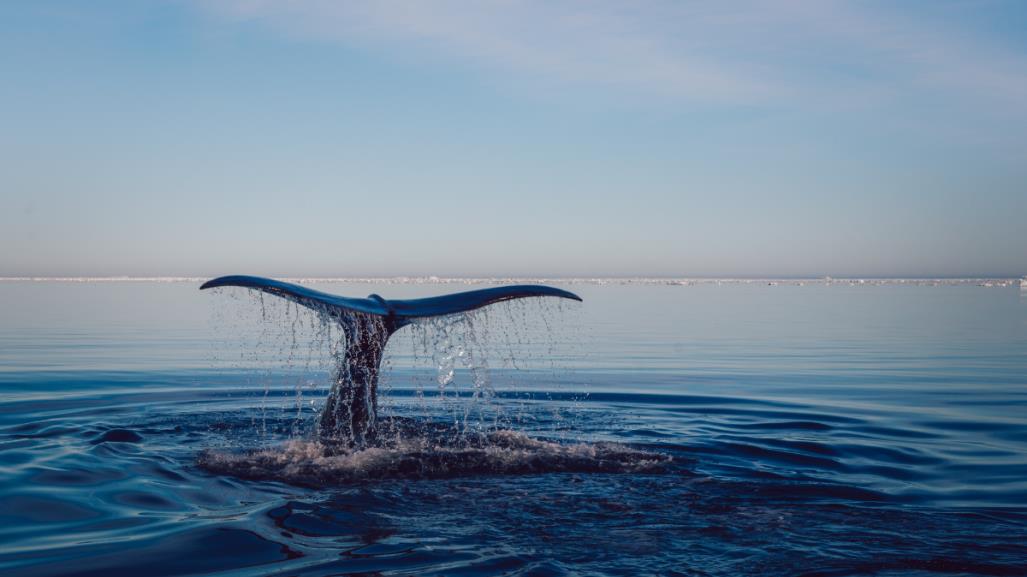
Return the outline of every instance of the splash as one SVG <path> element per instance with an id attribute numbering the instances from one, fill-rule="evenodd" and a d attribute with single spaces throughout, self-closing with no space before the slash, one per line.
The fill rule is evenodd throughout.
<path id="1" fill-rule="evenodd" d="M 467 300 L 486 299 L 474 292 L 417 301 L 387 301 L 375 295 L 359 301 L 245 276 L 242 287 L 271 287 L 257 294 L 263 323 L 285 328 L 281 350 L 290 369 L 300 362 L 304 368 L 329 366 L 328 392 L 311 428 L 303 400 L 304 387 L 296 386 L 296 412 L 288 439 L 267 433 L 266 417 L 262 416 L 264 447 L 242 451 L 205 451 L 198 463 L 210 471 L 242 477 L 318 485 L 377 478 L 431 478 L 466 475 L 560 472 L 635 472 L 660 470 L 667 457 L 611 443 L 588 443 L 568 437 L 572 428 L 561 424 L 559 409 L 542 419 L 534 412 L 547 411 L 556 404 L 499 401 L 492 366 L 525 376 L 541 367 L 555 370 L 558 347 L 550 317 L 563 312 L 561 299 L 513 300 L 532 287 L 511 287 L 498 305 L 460 310 Z M 420 415 L 409 417 L 409 407 L 394 402 L 392 392 L 399 379 L 402 389 L 414 388 Z M 287 299 L 288 307 L 276 314 L 270 312 L 263 292 L 282 296 L 281 291 L 290 291 L 311 314 Z M 556 423 L 538 440 L 514 429 L 527 420 Z M 458 312 L 437 315 L 440 306 L 456 298 Z M 415 369 L 400 378 L 393 369 L 397 359 Z M 396 311 L 429 310 L 430 315 L 398 317 Z M 518 379 L 509 385 L 517 391 L 525 384 Z M 403 329 L 409 338 L 389 339 Z M 408 350 L 394 343 L 409 342 Z M 309 343 L 305 352 L 300 344 L 304 339 Z M 415 370 L 425 364 L 430 371 Z M 545 384 L 552 391 L 553 378 Z M 316 306 L 324 300 L 332 306 Z"/>
<path id="2" fill-rule="evenodd" d="M 320 487 L 379 479 L 428 479 L 464 476 L 540 474 L 547 473 L 661 473 L 670 461 L 667 455 L 634 449 L 617 443 L 564 443 L 535 439 L 517 431 L 499 430 L 479 435 L 444 436 L 422 432 L 397 435 L 375 446 L 358 449 L 307 440 L 290 440 L 280 446 L 239 453 L 208 451 L 201 454 L 198 461 L 201 467 L 215 473 L 248 479 L 280 481 L 296 485 Z"/>
<path id="3" fill-rule="evenodd" d="M 560 299 L 528 299 L 507 301 L 470 312 L 418 319 L 397 332 L 381 353 L 377 400 L 378 418 L 386 420 L 413 412 L 427 421 L 447 421 L 470 433 L 520 426 L 535 419 L 540 408 L 536 400 L 553 392 L 568 393 L 572 369 L 566 359 L 581 356 L 583 347 L 571 315 L 578 309 L 564 306 Z M 247 394 L 260 392 L 260 408 L 250 414 L 256 432 L 266 442 L 311 431 L 315 417 L 326 410 L 326 393 L 337 380 L 352 338 L 334 318 L 322 311 L 312 311 L 285 300 L 266 298 L 262 292 L 221 290 L 230 304 L 212 309 L 212 325 L 225 337 L 212 352 L 212 362 L 223 371 L 247 376 L 240 388 Z M 571 415 L 553 413 L 547 416 L 560 421 Z M 413 407 L 407 400 L 413 394 Z"/>

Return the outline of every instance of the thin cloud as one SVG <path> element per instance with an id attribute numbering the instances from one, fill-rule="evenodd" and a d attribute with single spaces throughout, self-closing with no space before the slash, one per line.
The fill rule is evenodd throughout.
<path id="1" fill-rule="evenodd" d="M 863 4 L 823 1 L 702 3 L 544 2 L 389 1 L 366 3 L 315 0 L 288 2 L 264 0 L 224 0 L 200 4 L 224 18 L 255 21 L 297 37 L 443 56 L 503 77 L 513 74 L 546 80 L 590 85 L 719 103 L 770 104 L 801 100 L 813 103 L 879 102 L 910 91 L 940 89 L 966 96 L 1016 103 L 1027 97 L 1026 61 L 1021 53 L 983 48 L 971 31 L 947 30 Z"/>
<path id="2" fill-rule="evenodd" d="M 512 73 L 550 81 L 581 83 L 689 97 L 706 100 L 751 100 L 773 96 L 781 87 L 762 77 L 763 71 L 742 61 L 725 64 L 730 58 L 708 56 L 701 51 L 687 49 L 687 30 L 654 30 L 650 24 L 653 14 L 642 9 L 600 4 L 527 2 L 418 2 L 340 3 L 321 1 L 278 3 L 255 0 L 230 0 L 205 5 L 232 19 L 258 21 L 292 35 L 352 44 L 375 45 L 389 49 L 400 45 L 409 51 L 436 53 L 503 76 Z M 680 18 L 688 14 L 668 14 Z"/>

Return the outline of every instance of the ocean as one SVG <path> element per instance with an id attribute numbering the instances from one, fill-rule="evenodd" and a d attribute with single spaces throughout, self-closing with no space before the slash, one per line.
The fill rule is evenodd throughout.
<path id="1" fill-rule="evenodd" d="M 581 295 L 583 302 L 528 298 L 399 330 L 386 350 L 378 409 L 392 436 L 386 445 L 344 455 L 321 451 L 311 439 L 341 335 L 312 312 L 271 296 L 233 287 L 201 292 L 192 280 L 83 282 L 25 280 L 0 282 L 0 573 L 6 577 L 62 575 L 440 575 L 1027 575 L 1027 291 L 1005 282 L 789 281 L 583 281 L 551 283 Z M 341 295 L 412 299 L 488 285 L 380 280 L 313 282 L 308 286 Z"/>

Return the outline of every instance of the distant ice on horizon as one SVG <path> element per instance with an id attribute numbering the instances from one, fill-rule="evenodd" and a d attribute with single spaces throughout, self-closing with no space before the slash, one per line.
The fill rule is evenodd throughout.
<path id="1" fill-rule="evenodd" d="M 451 277 L 425 276 L 397 276 L 393 277 L 275 277 L 288 282 L 303 284 L 347 283 L 364 284 L 462 285 L 521 284 L 606 285 L 664 285 L 679 286 L 737 284 L 778 286 L 833 285 L 860 286 L 908 285 L 923 286 L 956 285 L 976 285 L 986 287 L 1008 287 L 1020 284 L 1020 278 L 982 277 L 948 278 L 858 278 L 854 277 L 776 278 L 644 277 Z M 85 276 L 65 277 L 24 276 L 20 277 L 0 277 L 0 282 L 49 282 L 82 283 L 131 282 L 167 283 L 197 283 L 209 280 L 209 277 L 159 276 L 138 277 L 122 276 L 89 277 Z"/>

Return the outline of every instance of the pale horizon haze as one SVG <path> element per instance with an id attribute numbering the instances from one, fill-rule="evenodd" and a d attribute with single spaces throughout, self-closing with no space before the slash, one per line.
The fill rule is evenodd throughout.
<path id="1" fill-rule="evenodd" d="M 116 1 L 14 1 L 0 6 L 0 276 L 356 276 L 1015 277 L 1027 274 L 1027 3 L 1014 1 L 544 2 Z"/>

